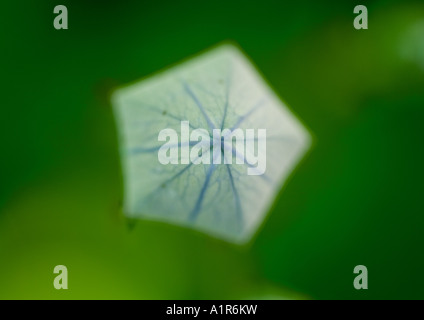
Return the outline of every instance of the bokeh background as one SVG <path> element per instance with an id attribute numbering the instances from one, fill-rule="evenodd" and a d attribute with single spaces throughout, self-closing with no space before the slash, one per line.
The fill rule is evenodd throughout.
<path id="1" fill-rule="evenodd" d="M 1 43 L 0 168 L 0 299 L 186 299 L 301 298 L 324 299 L 424 299 L 424 212 L 423 208 L 424 170 L 424 2 L 408 0 L 320 1 L 313 0 L 279 1 L 102 1 L 98 0 L 8 1 L 2 3 L 0 34 Z M 121 211 L 123 192 L 115 123 L 108 97 L 113 89 L 164 68 L 224 40 L 233 40 L 246 52 L 276 91 L 315 134 L 316 145 L 281 193 L 263 226 L 249 245 L 239 247 L 187 229 L 156 222 L 127 220 Z M 369 291 L 358 291 L 353 288 L 353 268 L 361 263 L 369 269 Z M 69 30 L 53 29 L 53 7 L 60 4 L 66 5 L 69 13 Z M 369 30 L 355 30 L 353 8 L 359 4 L 367 5 L 369 12 Z M 69 269 L 69 290 L 55 290 L 53 268 L 61 263 Z"/>

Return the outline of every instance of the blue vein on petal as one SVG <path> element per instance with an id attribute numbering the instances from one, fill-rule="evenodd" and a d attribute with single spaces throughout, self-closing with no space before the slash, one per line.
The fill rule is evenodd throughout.
<path id="1" fill-rule="evenodd" d="M 215 125 L 213 123 L 210 119 L 205 110 L 203 106 L 197 97 L 193 92 L 189 86 L 184 80 L 183 82 L 184 88 L 187 93 L 193 100 L 203 115 L 207 122 L 210 130 L 211 130 L 215 129 Z"/>
<path id="2" fill-rule="evenodd" d="M 152 191 L 142 199 L 140 199 L 138 200 L 138 204 L 139 204 L 145 201 L 145 199 L 149 197 L 150 195 L 155 194 L 164 186 L 168 185 L 169 184 L 180 176 L 190 168 L 193 164 L 194 163 L 191 163 L 187 165 L 186 166 L 171 177 L 160 184 L 157 188 Z"/>
<path id="3" fill-rule="evenodd" d="M 200 192 L 199 196 L 197 200 L 194 208 L 190 214 L 189 216 L 189 220 L 193 222 L 197 217 L 201 209 L 202 202 L 204 198 L 205 193 L 210 181 L 210 179 L 212 175 L 216 168 L 216 166 L 212 164 L 209 168 L 206 174 L 205 181 Z"/>
<path id="4" fill-rule="evenodd" d="M 239 225 L 240 228 L 242 228 L 243 220 L 241 204 L 239 195 L 238 194 L 231 171 L 230 166 L 227 164 L 226 166 L 230 180 L 231 186 L 234 196 L 235 201 L 237 218 L 240 224 Z"/>
<path id="5" fill-rule="evenodd" d="M 195 206 L 189 216 L 189 220 L 192 222 L 196 219 L 201 209 L 202 202 L 211 177 L 216 168 L 216 164 L 212 164 L 209 168 L 206 175 L 205 181 L 203 185 Z M 215 158 L 220 154 L 216 154 L 218 155 L 213 156 L 213 160 L 215 160 Z"/>
<path id="6" fill-rule="evenodd" d="M 187 165 L 170 178 L 163 182 L 155 191 L 159 189 L 164 185 L 166 185 L 168 184 L 180 176 L 186 171 L 194 164 L 192 163 L 191 163 Z"/>
<path id="7" fill-rule="evenodd" d="M 232 148 L 231 149 L 232 155 L 237 158 L 240 159 L 244 160 L 245 164 L 249 167 L 253 169 L 256 169 L 253 164 L 249 163 L 245 157 L 244 157 L 238 153 L 236 149 Z M 272 183 L 272 179 L 270 179 L 265 173 L 259 176 L 269 183 Z M 222 144 L 225 150 L 229 150 L 229 147 L 224 143 Z"/>
<path id="8" fill-rule="evenodd" d="M 221 123 L 221 130 L 225 129 L 224 128 L 225 121 L 226 119 L 229 102 L 229 98 L 230 84 L 230 76 L 228 76 L 226 84 L 226 98 L 225 102 L 224 111 L 223 117 Z"/>
<path id="9" fill-rule="evenodd" d="M 129 150 L 129 153 L 133 155 L 135 154 L 144 153 L 152 153 L 158 151 L 163 145 L 159 146 L 157 146 L 148 148 L 144 148 L 140 147 L 134 148 Z M 170 145 L 167 147 L 172 148 L 178 148 L 186 146 L 193 146 L 197 144 L 199 142 L 197 141 L 191 141 L 187 142 L 181 142 L 177 144 Z"/>
<path id="10" fill-rule="evenodd" d="M 175 174 L 174 175 L 163 182 L 154 190 L 151 192 L 146 196 L 145 196 L 143 200 L 141 200 L 139 201 L 144 201 L 144 199 L 151 195 L 151 194 L 155 194 L 158 191 L 163 188 L 164 184 L 166 186 L 179 177 L 191 167 L 191 166 L 195 163 L 191 162 L 182 169 Z M 197 156 L 196 160 L 200 158 L 200 156 Z"/>

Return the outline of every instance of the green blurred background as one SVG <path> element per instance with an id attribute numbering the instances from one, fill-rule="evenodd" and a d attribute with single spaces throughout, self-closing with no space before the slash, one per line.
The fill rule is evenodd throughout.
<path id="1" fill-rule="evenodd" d="M 424 212 L 423 208 L 424 172 L 424 1 L 324 1 L 308 0 L 286 1 L 96 1 L 41 1 L 7 1 L 1 4 L 1 35 L 0 201 L 0 298 L 71 299 L 79 298 L 154 299 L 306 298 L 321 299 L 424 299 Z M 286 186 L 256 237 L 247 247 L 235 246 L 187 229 L 156 222 L 128 221 L 121 212 L 123 192 L 115 124 L 108 95 L 115 88 L 164 68 L 224 40 L 233 40 L 247 53 L 275 89 L 316 135 L 316 145 Z M 353 268 L 361 263 L 369 269 L 369 291 L 358 291 L 353 288 Z M 367 5 L 369 12 L 369 30 L 355 30 L 353 8 L 359 4 Z M 69 290 L 55 290 L 53 268 L 61 263 L 69 269 Z M 66 5 L 69 13 L 69 30 L 55 30 L 53 8 L 60 4 Z"/>

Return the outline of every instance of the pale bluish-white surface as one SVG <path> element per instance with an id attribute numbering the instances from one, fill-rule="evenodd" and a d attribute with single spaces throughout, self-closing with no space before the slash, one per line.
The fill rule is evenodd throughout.
<path id="1" fill-rule="evenodd" d="M 224 45 L 152 77 L 116 91 L 112 98 L 118 125 L 124 181 L 124 211 L 129 217 L 156 219 L 194 228 L 233 242 L 244 242 L 249 240 L 261 223 L 285 180 L 310 146 L 310 134 L 270 89 L 248 60 L 234 46 Z M 266 129 L 266 173 L 259 176 L 247 175 L 247 164 L 215 164 L 191 164 L 163 165 L 158 162 L 158 150 L 164 143 L 157 140 L 161 129 L 170 128 L 180 133 L 181 121 L 190 121 L 190 130 L 201 128 L 208 130 L 211 137 L 213 128 L 244 129 Z"/>

